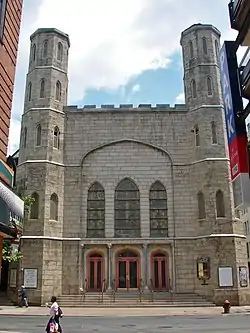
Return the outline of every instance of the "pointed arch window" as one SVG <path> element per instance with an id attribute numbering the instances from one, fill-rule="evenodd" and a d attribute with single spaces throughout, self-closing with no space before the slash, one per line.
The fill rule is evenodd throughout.
<path id="1" fill-rule="evenodd" d="M 28 84 L 28 97 L 27 95 L 28 101 L 31 101 L 32 95 L 32 84 L 30 81 Z"/>
<path id="2" fill-rule="evenodd" d="M 197 195 L 198 211 L 198 219 L 205 219 L 206 217 L 205 204 L 205 200 L 204 195 L 200 190 L 200 193 L 199 191 Z"/>
<path id="3" fill-rule="evenodd" d="M 208 96 L 211 96 L 213 93 L 213 89 L 212 80 L 210 76 L 208 76 L 207 79 L 207 90 Z"/>
<path id="4" fill-rule="evenodd" d="M 62 82 L 58 81 L 56 83 L 56 95 L 55 99 L 58 101 L 61 101 L 61 83 Z"/>
<path id="5" fill-rule="evenodd" d="M 63 47 L 61 43 L 59 42 L 57 46 L 57 59 L 58 61 L 62 61 L 63 57 Z"/>
<path id="6" fill-rule="evenodd" d="M 36 128 L 36 146 L 41 146 L 41 137 L 42 135 L 41 126 L 39 123 Z"/>
<path id="7" fill-rule="evenodd" d="M 166 189 L 162 183 L 158 181 L 157 181 L 151 186 L 149 194 L 150 208 L 150 236 L 153 237 L 168 237 L 168 215 L 167 194 Z"/>
<path id="8" fill-rule="evenodd" d="M 214 42 L 215 46 L 215 52 L 217 60 L 219 60 L 219 45 L 218 40 L 215 40 L 215 44 Z"/>
<path id="9" fill-rule="evenodd" d="M 60 143 L 60 132 L 58 127 L 56 127 L 58 126 L 54 127 L 53 140 L 53 147 L 57 149 L 59 149 Z"/>
<path id="10" fill-rule="evenodd" d="M 35 191 L 31 196 L 31 197 L 33 200 L 33 202 L 30 209 L 30 219 L 38 219 L 39 217 L 39 196 Z"/>
<path id="11" fill-rule="evenodd" d="M 206 56 L 208 53 L 207 41 L 205 37 L 203 37 L 202 40 L 202 46 L 203 52 Z"/>
<path id="12" fill-rule="evenodd" d="M 46 58 L 48 54 L 48 40 L 45 40 L 43 46 L 43 58 Z"/>
<path id="13" fill-rule="evenodd" d="M 191 82 L 191 90 L 192 98 L 196 98 L 197 96 L 197 91 L 196 82 L 197 81 L 193 80 Z"/>
<path id="14" fill-rule="evenodd" d="M 25 127 L 23 131 L 23 148 L 26 148 L 27 142 L 27 128 Z"/>
<path id="15" fill-rule="evenodd" d="M 218 143 L 217 134 L 217 130 L 216 123 L 214 122 L 212 122 L 211 125 L 212 140 L 212 144 L 216 144 Z"/>
<path id="16" fill-rule="evenodd" d="M 138 188 L 136 184 L 130 179 L 126 178 L 119 183 L 116 188 L 115 193 L 115 237 L 122 238 L 136 238 L 141 237 L 140 218 L 140 193 Z"/>
<path id="17" fill-rule="evenodd" d="M 194 50 L 193 43 L 191 40 L 189 43 L 189 49 L 190 59 L 193 59 L 194 57 Z"/>
<path id="18" fill-rule="evenodd" d="M 32 61 L 35 61 L 36 59 L 36 44 L 33 44 L 32 49 Z"/>
<path id="19" fill-rule="evenodd" d="M 53 193 L 50 198 L 50 220 L 57 221 L 58 221 L 58 198 L 57 194 Z"/>
<path id="20" fill-rule="evenodd" d="M 87 206 L 87 237 L 90 238 L 104 238 L 105 236 L 105 194 L 104 189 L 98 182 L 94 182 L 90 187 L 88 191 Z"/>
<path id="21" fill-rule="evenodd" d="M 40 84 L 40 98 L 44 98 L 45 96 L 45 80 L 43 79 L 41 79 Z"/>
<path id="22" fill-rule="evenodd" d="M 194 129 L 195 139 L 195 145 L 196 147 L 200 146 L 200 133 L 198 125 L 196 125 Z"/>
<path id="23" fill-rule="evenodd" d="M 216 205 L 217 217 L 225 217 L 225 212 L 224 197 L 223 192 L 220 190 L 219 189 L 216 193 Z"/>

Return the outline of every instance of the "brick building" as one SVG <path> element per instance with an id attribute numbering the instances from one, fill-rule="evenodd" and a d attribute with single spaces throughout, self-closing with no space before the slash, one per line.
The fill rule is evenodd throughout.
<path id="1" fill-rule="evenodd" d="M 6 160 L 11 112 L 13 93 L 15 73 L 20 28 L 22 8 L 22 0 L 1 0 L 0 3 L 0 274 L 1 272 L 1 263 L 3 238 L 15 238 L 17 235 L 17 230 L 15 226 L 15 221 L 22 218 L 23 210 L 23 202 L 11 190 L 13 183 L 13 170 L 6 165 Z"/>
<path id="2" fill-rule="evenodd" d="M 31 50 L 27 81 L 17 174 L 17 186 L 35 199 L 22 238 L 22 270 L 31 269 L 32 280 L 24 278 L 24 282 L 30 289 L 29 293 L 30 303 L 44 303 L 52 295 L 78 295 L 80 287 L 94 291 L 99 291 L 105 278 L 107 291 L 113 288 L 132 290 L 143 286 L 147 290 L 171 290 L 175 293 L 186 292 L 203 295 L 218 304 L 228 296 L 234 304 L 244 304 L 249 301 L 249 288 L 241 273 L 248 264 L 242 221 L 235 219 L 225 135 L 225 125 L 220 84 L 219 63 L 220 32 L 214 26 L 197 24 L 190 27 L 182 33 L 181 40 L 184 70 L 185 105 L 138 105 L 102 106 L 88 105 L 82 108 L 67 105 L 69 36 L 55 29 L 38 29 L 31 37 Z"/>

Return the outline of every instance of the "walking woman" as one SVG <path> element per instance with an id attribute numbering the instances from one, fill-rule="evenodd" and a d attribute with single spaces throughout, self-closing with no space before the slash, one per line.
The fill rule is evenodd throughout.
<path id="1" fill-rule="evenodd" d="M 62 330 L 60 325 L 59 320 L 62 316 L 62 312 L 57 302 L 57 300 L 55 296 L 52 296 L 51 299 L 51 305 L 47 303 L 46 302 L 46 306 L 50 308 L 50 318 L 45 331 L 48 333 L 54 332 L 55 333 L 62 333 Z"/>

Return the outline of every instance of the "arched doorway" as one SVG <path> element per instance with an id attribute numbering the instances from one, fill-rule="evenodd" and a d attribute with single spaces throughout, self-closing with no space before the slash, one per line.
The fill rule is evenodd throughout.
<path id="1" fill-rule="evenodd" d="M 89 290 L 92 291 L 100 291 L 102 287 L 103 275 L 103 257 L 101 254 L 97 253 L 93 253 L 88 256 L 87 260 L 88 274 L 88 282 Z"/>
<path id="2" fill-rule="evenodd" d="M 138 288 L 140 279 L 140 258 L 138 253 L 132 250 L 127 249 L 122 251 L 118 252 L 116 260 L 116 274 L 117 288 L 124 289 L 133 289 Z"/>
<path id="3" fill-rule="evenodd" d="M 168 257 L 166 253 L 165 252 L 157 251 L 152 254 L 151 266 L 151 270 L 153 286 L 155 290 L 168 290 L 169 288 L 169 278 L 168 261 Z"/>

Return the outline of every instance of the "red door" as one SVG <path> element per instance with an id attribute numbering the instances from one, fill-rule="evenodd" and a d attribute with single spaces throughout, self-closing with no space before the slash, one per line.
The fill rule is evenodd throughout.
<path id="1" fill-rule="evenodd" d="M 128 289 L 134 289 L 138 288 L 140 279 L 140 270 L 139 259 L 138 254 L 132 251 L 126 250 L 118 254 L 116 265 L 116 274 L 117 288 Z"/>
<path id="2" fill-rule="evenodd" d="M 168 273 L 167 258 L 165 254 L 163 253 L 156 253 L 152 258 L 152 273 L 154 289 L 159 290 L 168 290 L 169 288 L 169 278 Z"/>
<path id="3" fill-rule="evenodd" d="M 88 280 L 89 290 L 94 291 L 99 291 L 102 289 L 103 273 L 103 258 L 101 255 L 95 254 L 88 258 Z"/>

